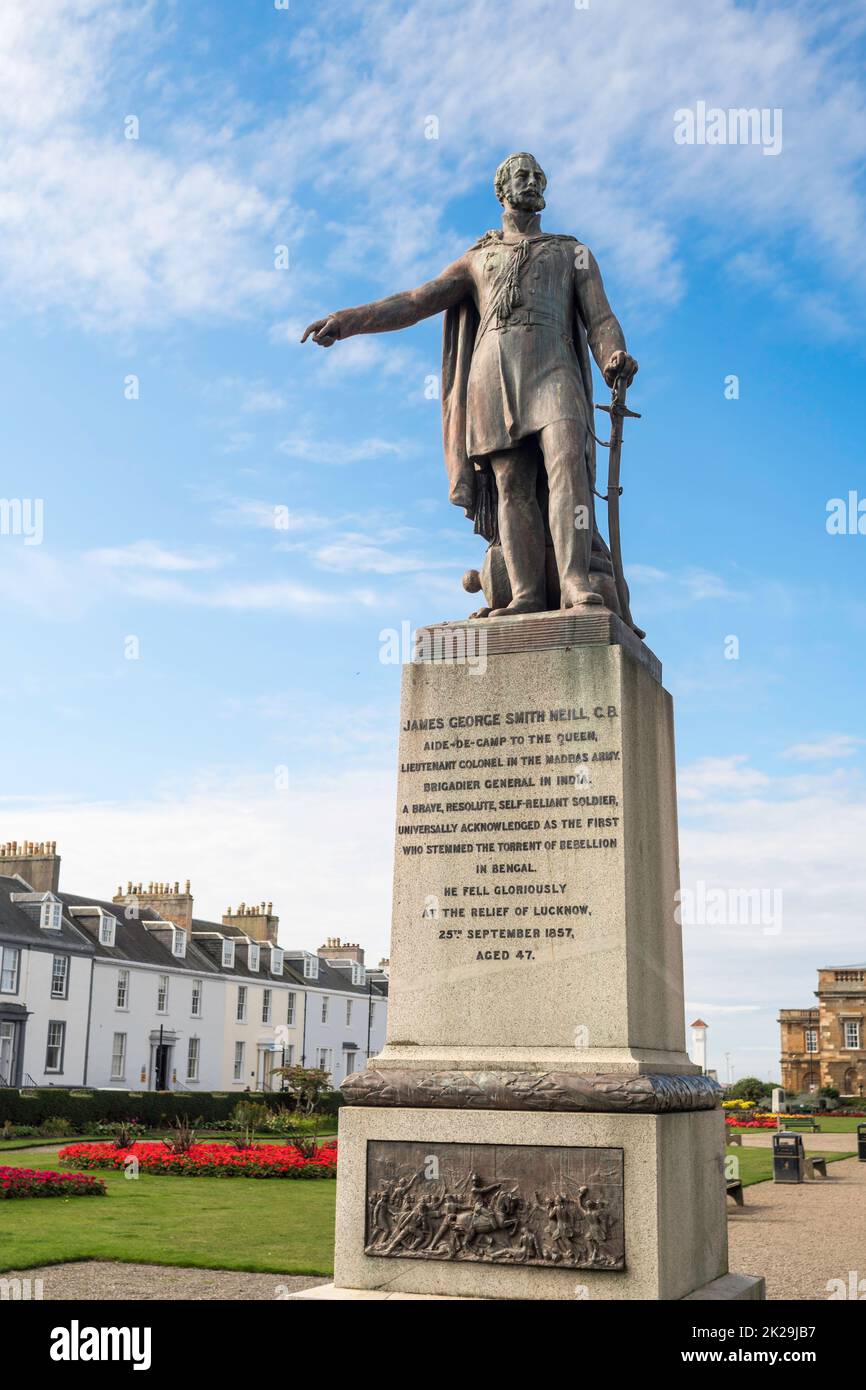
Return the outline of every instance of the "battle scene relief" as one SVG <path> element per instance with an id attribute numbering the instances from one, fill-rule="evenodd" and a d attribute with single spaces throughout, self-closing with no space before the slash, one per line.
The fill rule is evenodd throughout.
<path id="1" fill-rule="evenodd" d="M 623 1160 L 622 1149 L 414 1142 L 373 1140 L 367 1146 L 367 1201 L 365 1253 L 372 1256 L 537 1265 L 576 1269 L 621 1270 L 625 1267 L 623 1213 Z"/>

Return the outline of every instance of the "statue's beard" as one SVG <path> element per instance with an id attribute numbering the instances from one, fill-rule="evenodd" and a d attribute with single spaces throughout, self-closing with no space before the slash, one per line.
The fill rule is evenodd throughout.
<path id="1" fill-rule="evenodd" d="M 511 196 L 508 200 L 512 208 L 519 211 L 536 213 L 542 211 L 546 205 L 544 197 L 540 194 L 529 192 Z"/>

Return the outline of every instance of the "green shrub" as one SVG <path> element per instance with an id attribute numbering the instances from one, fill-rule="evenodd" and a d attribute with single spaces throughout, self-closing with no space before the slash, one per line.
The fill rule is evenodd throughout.
<path id="1" fill-rule="evenodd" d="M 65 1120 L 64 1133 L 93 1133 L 98 1123 L 135 1119 L 147 1129 L 155 1129 L 181 1116 L 201 1123 L 204 1128 L 212 1127 L 215 1122 L 228 1121 L 241 1096 L 228 1094 L 131 1092 L 110 1090 L 100 1091 L 63 1090 L 59 1086 L 25 1090 L 0 1087 L 0 1128 L 7 1121 L 13 1125 L 38 1126 L 46 1119 Z M 243 1099 L 267 1104 L 268 1108 L 292 1107 L 292 1097 L 287 1093 L 244 1093 Z"/>
<path id="2" fill-rule="evenodd" d="M 45 1118 L 39 1126 L 38 1132 L 41 1136 L 49 1138 L 69 1136 L 70 1132 L 75 1132 L 74 1127 L 68 1119 L 62 1116 L 53 1115 Z"/>

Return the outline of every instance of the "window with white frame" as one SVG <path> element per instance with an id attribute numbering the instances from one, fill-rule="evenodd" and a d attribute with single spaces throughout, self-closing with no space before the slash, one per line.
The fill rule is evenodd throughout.
<path id="1" fill-rule="evenodd" d="M 0 993 L 15 994 L 18 990 L 20 955 L 20 948 L 8 947 L 1 947 L 0 952 Z"/>
<path id="2" fill-rule="evenodd" d="M 805 1049 L 806 1053 L 818 1053 L 818 1030 L 814 1028 L 807 1028 L 805 1031 Z"/>
<path id="3" fill-rule="evenodd" d="M 290 991 L 287 997 L 287 1026 L 293 1026 L 295 1022 L 296 1012 L 296 992 Z"/>
<path id="4" fill-rule="evenodd" d="M 49 1022 L 47 1038 L 45 1068 L 46 1073 L 62 1073 L 63 1069 L 66 1027 L 65 1022 L 54 1020 Z"/>
<path id="5" fill-rule="evenodd" d="M 284 1060 L 286 1066 L 294 1066 L 295 1050 L 294 1044 L 288 1044 L 283 1048 Z"/>
<path id="6" fill-rule="evenodd" d="M 325 1025 L 328 1021 L 329 1011 L 329 996 L 323 994 L 321 1001 L 321 1023 Z"/>
<path id="7" fill-rule="evenodd" d="M 120 969 L 117 975 L 116 1008 L 122 1010 L 128 1009 L 129 1005 L 129 980 L 130 974 L 128 969 Z"/>
<path id="8" fill-rule="evenodd" d="M 270 955 L 270 970 L 273 975 L 282 975 L 283 971 L 284 957 L 284 951 L 280 948 L 272 947 Z"/>
<path id="9" fill-rule="evenodd" d="M 235 1081 L 244 1080 L 244 1064 L 245 1046 L 244 1042 L 236 1042 L 234 1050 L 234 1068 L 233 1075 Z"/>
<path id="10" fill-rule="evenodd" d="M 317 1048 L 316 1059 L 316 1067 L 330 1073 L 331 1069 L 331 1049 L 323 1047 Z"/>
<path id="11" fill-rule="evenodd" d="M 317 979 L 319 972 L 319 962 L 317 957 L 310 955 L 305 955 L 303 961 L 303 974 L 305 979 Z"/>
<path id="12" fill-rule="evenodd" d="M 51 991 L 50 989 L 51 998 L 58 999 L 66 999 L 68 995 L 69 970 L 70 960 L 68 956 L 54 954 L 52 964 Z"/>
<path id="13" fill-rule="evenodd" d="M 860 1049 L 860 1022 L 855 1020 L 846 1020 L 844 1024 L 844 1045 L 846 1049 Z"/>
<path id="14" fill-rule="evenodd" d="M 366 970 L 364 965 L 353 961 L 351 973 L 352 983 L 357 986 L 362 986 L 366 984 Z"/>
<path id="15" fill-rule="evenodd" d="M 238 986 L 237 999 L 237 1006 L 236 1017 L 238 1022 L 245 1022 L 247 1017 L 247 986 Z"/>
<path id="16" fill-rule="evenodd" d="M 224 940 L 222 944 L 222 966 L 225 968 L 234 968 L 235 958 L 235 945 L 233 941 L 229 940 Z"/>
<path id="17" fill-rule="evenodd" d="M 262 999 L 262 1024 L 268 1024 L 272 1022 L 272 990 L 267 988 L 263 990 Z"/>
<path id="18" fill-rule="evenodd" d="M 160 1014 L 166 1013 L 168 1008 L 169 977 L 165 975 L 160 975 L 158 979 L 156 1012 Z"/>
<path id="19" fill-rule="evenodd" d="M 187 949 L 187 934 L 182 928 L 174 927 L 173 936 L 172 952 L 175 957 L 181 958 L 185 958 Z"/>
<path id="20" fill-rule="evenodd" d="M 61 921 L 62 905 L 59 901 L 52 898 L 46 898 L 41 905 L 40 923 L 41 929 L 60 930 L 62 924 Z"/>
<path id="21" fill-rule="evenodd" d="M 127 1034 L 122 1032 L 115 1032 L 113 1036 L 111 1063 L 111 1079 L 116 1080 L 125 1079 Z"/>
<path id="22" fill-rule="evenodd" d="M 192 981 L 191 1000 L 191 1015 L 194 1017 L 201 1017 L 202 1013 L 202 997 L 203 983 L 201 979 L 195 979 Z"/>
<path id="23" fill-rule="evenodd" d="M 258 972 L 260 968 L 260 945 L 251 943 L 248 948 L 248 961 L 249 969 L 254 972 Z"/>
<path id="24" fill-rule="evenodd" d="M 188 1042 L 187 1065 L 187 1080 L 197 1081 L 199 1078 L 200 1054 L 200 1039 L 196 1036 L 190 1036 Z"/>
<path id="25" fill-rule="evenodd" d="M 100 913 L 99 938 L 100 945 L 113 948 L 115 944 L 116 920 L 112 915 L 105 913 Z"/>
<path id="26" fill-rule="evenodd" d="M 353 1001 L 350 999 L 346 1001 L 345 1020 L 346 1026 L 350 1026 L 352 1021 Z"/>

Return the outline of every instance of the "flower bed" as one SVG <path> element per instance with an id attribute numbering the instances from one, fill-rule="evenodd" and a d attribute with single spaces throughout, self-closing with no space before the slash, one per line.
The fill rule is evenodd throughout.
<path id="1" fill-rule="evenodd" d="M 194 1144 L 187 1153 L 173 1153 L 162 1142 L 139 1142 L 124 1149 L 104 1143 L 84 1143 L 70 1145 L 60 1150 L 59 1157 L 64 1164 L 80 1169 L 123 1169 L 130 1157 L 136 1159 L 141 1171 L 165 1175 L 266 1178 L 332 1178 L 336 1176 L 337 1152 L 336 1143 L 321 1145 L 312 1157 L 306 1158 L 293 1146 L 259 1144 L 249 1149 L 238 1149 L 232 1144 L 208 1143 Z"/>
<path id="2" fill-rule="evenodd" d="M 106 1186 L 103 1180 L 79 1174 L 62 1173 L 50 1170 L 37 1170 L 0 1166 L 0 1199 L 61 1196 L 106 1196 Z"/>
<path id="3" fill-rule="evenodd" d="M 725 1124 L 727 1128 L 736 1129 L 776 1129 L 778 1116 L 770 1114 L 758 1114 L 738 1115 L 728 1112 L 725 1116 Z"/>

